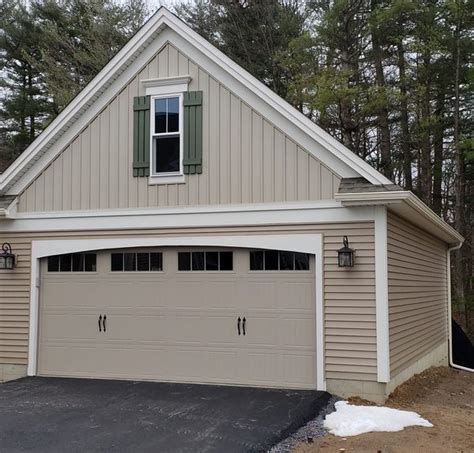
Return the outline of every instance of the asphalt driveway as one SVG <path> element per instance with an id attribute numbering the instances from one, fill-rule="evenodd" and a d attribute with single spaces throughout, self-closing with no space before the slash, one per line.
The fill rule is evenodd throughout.
<path id="1" fill-rule="evenodd" d="M 30 451 L 41 452 L 207 452 L 234 452 L 265 451 L 317 415 L 329 400 L 329 393 L 313 391 L 300 391 L 143 382 L 51 378 L 26 378 L 0 385 L 0 451 L 9 453 Z"/>

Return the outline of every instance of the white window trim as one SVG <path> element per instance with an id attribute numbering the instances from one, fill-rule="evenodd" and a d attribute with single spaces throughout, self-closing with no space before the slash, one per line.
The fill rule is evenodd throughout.
<path id="1" fill-rule="evenodd" d="M 120 249 L 132 247 L 156 247 L 167 246 L 256 248 L 296 251 L 315 255 L 315 293 L 316 365 L 316 382 L 314 383 L 316 390 L 326 391 L 324 348 L 323 265 L 323 234 L 258 235 L 226 236 L 209 237 L 209 236 L 128 238 L 45 240 L 32 240 L 31 256 L 30 311 L 29 338 L 28 375 L 33 376 L 37 374 L 38 337 L 39 317 L 40 259 L 53 254 L 110 249 Z"/>
<path id="2" fill-rule="evenodd" d="M 183 164 L 184 144 L 183 94 L 183 91 L 179 91 L 180 87 L 176 85 L 165 85 L 167 86 L 159 87 L 167 91 L 159 95 L 151 96 L 150 101 L 150 169 L 149 184 L 179 184 L 185 182 L 184 168 Z M 179 172 L 155 173 L 155 161 L 153 141 L 154 137 L 166 136 L 167 135 L 174 136 L 179 134 L 180 157 L 179 155 L 180 168 Z M 171 98 L 169 97 L 178 97 L 179 101 L 179 128 L 178 132 L 162 133 L 154 134 L 155 124 L 155 99 Z"/>
<path id="3" fill-rule="evenodd" d="M 145 88 L 145 95 L 149 95 L 151 96 L 158 95 L 162 95 L 169 94 L 170 90 L 174 92 L 183 92 L 188 91 L 188 86 L 192 78 L 188 75 L 186 76 L 168 77 L 153 79 L 146 79 L 141 81 L 142 86 Z"/>

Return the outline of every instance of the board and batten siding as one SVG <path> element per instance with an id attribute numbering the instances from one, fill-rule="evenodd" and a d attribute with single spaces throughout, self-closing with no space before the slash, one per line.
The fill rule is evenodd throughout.
<path id="1" fill-rule="evenodd" d="M 390 353 L 390 370 L 393 378 L 413 363 L 447 340 L 448 327 L 447 306 L 447 291 L 446 244 L 396 215 L 389 213 L 388 218 L 388 281 Z"/>
<path id="2" fill-rule="evenodd" d="M 11 243 L 18 258 L 18 264 L 13 271 L 0 271 L 0 364 L 10 364 L 27 365 L 28 351 L 31 241 L 43 239 L 83 239 L 111 237 L 145 237 L 163 235 L 188 235 L 257 234 L 320 233 L 324 234 L 324 287 L 325 309 L 325 349 L 326 377 L 332 379 L 350 379 L 376 381 L 375 269 L 374 260 L 374 222 L 346 223 L 290 226 L 242 227 L 227 228 L 140 230 L 66 232 L 62 233 L 54 232 L 2 234 L 2 239 Z M 356 250 L 356 266 L 350 270 L 339 269 L 337 265 L 337 252 L 344 234 L 350 235 L 352 245 Z"/>
<path id="3" fill-rule="evenodd" d="M 18 208 L 19 212 L 29 212 L 102 209 L 276 202 L 332 199 L 339 186 L 340 178 L 268 121 L 185 55 L 168 43 L 119 93 L 33 182 L 20 196 Z M 147 177 L 133 177 L 132 165 L 133 159 L 133 97 L 146 94 L 140 80 L 182 75 L 191 75 L 189 91 L 203 90 L 203 161 L 202 174 L 186 175 L 185 184 L 149 185 Z"/>

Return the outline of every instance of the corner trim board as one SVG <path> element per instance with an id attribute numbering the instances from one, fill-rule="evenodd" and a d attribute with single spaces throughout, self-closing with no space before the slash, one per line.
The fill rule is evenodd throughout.
<path id="1" fill-rule="evenodd" d="M 388 261 L 387 238 L 387 209 L 383 206 L 377 206 L 375 209 L 375 223 L 374 227 L 375 241 L 375 253 L 376 319 L 377 370 L 377 378 L 378 382 L 386 383 L 390 381 L 389 333 L 388 287 Z"/>
<path id="2" fill-rule="evenodd" d="M 323 255 L 323 234 L 294 234 L 286 235 L 276 234 L 274 235 L 258 235 L 226 236 L 208 237 L 210 236 L 130 238 L 88 239 L 72 240 L 32 240 L 31 255 L 31 276 L 28 375 L 33 376 L 37 374 L 39 315 L 39 289 L 36 283 L 40 276 L 40 259 L 52 255 L 84 251 L 130 247 L 189 246 L 209 246 L 243 248 L 266 248 L 301 252 L 315 255 L 315 279 L 316 291 L 315 295 L 316 331 L 316 380 L 315 385 L 317 390 L 324 391 L 326 387 L 324 367 L 324 344 Z"/>

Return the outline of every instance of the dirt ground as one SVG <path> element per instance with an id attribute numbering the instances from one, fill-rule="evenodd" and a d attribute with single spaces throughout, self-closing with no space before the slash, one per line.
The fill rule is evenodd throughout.
<path id="1" fill-rule="evenodd" d="M 337 437 L 329 434 L 319 439 L 315 439 L 313 444 L 305 443 L 299 444 L 294 451 L 298 453 L 335 452 L 362 452 L 366 453 L 419 452 L 435 453 L 462 452 L 474 452 L 474 374 L 444 367 L 430 369 L 414 377 L 397 388 L 384 405 L 395 408 L 414 411 L 430 421 L 435 426 L 433 428 L 411 427 L 399 432 L 370 433 L 346 438 Z M 352 403 L 360 404 L 360 400 Z"/>

